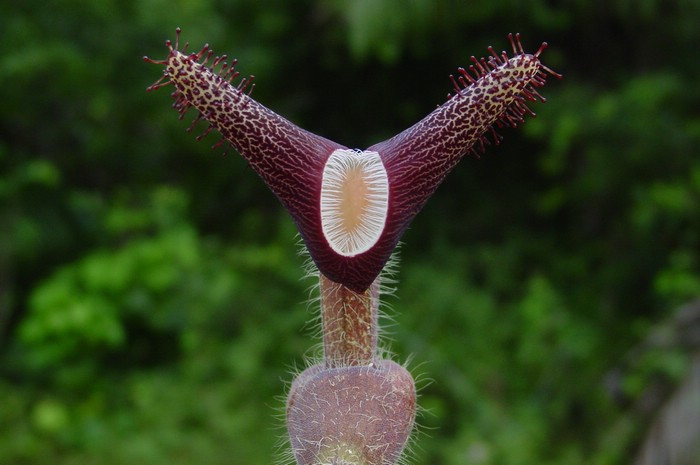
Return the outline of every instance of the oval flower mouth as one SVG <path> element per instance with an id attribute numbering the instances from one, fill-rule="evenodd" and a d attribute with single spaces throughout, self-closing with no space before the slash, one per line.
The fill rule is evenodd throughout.
<path id="1" fill-rule="evenodd" d="M 337 149 L 330 155 L 323 169 L 320 200 L 320 212 L 323 235 L 334 252 L 342 256 L 351 257 L 367 251 L 375 245 L 384 231 L 389 206 L 389 183 L 387 173 L 378 152 Z"/>

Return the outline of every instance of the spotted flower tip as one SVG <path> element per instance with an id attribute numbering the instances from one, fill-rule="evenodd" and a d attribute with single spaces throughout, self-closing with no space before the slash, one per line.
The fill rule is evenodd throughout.
<path id="1" fill-rule="evenodd" d="M 544 42 L 535 54 L 525 54 L 518 35 L 508 35 L 513 57 L 504 52 L 498 54 L 490 46 L 488 58 L 475 59 L 467 69 L 459 68 L 457 77 L 451 76 L 455 94 L 422 120 L 396 136 L 362 151 L 351 149 L 302 129 L 254 100 L 250 94 L 253 88 L 252 78 L 241 79 L 235 67 L 237 61 L 214 55 L 207 44 L 197 53 L 187 53 L 188 44 L 180 45 L 180 31 L 178 27 L 175 43 L 167 40 L 168 56 L 163 60 L 143 59 L 164 67 L 164 76 L 150 87 L 149 91 L 173 84 L 174 108 L 183 116 L 192 106 L 198 111 L 190 130 L 202 119 L 209 123 L 199 139 L 216 129 L 223 137 L 215 147 L 226 141 L 238 151 L 261 177 L 290 213 L 312 258 L 324 276 L 357 292 L 365 291 L 381 271 L 406 228 L 447 174 L 465 154 L 482 152 L 490 140 L 501 141 L 495 129 L 520 124 L 527 113 L 534 114 L 525 104 L 529 101 L 546 101 L 536 89 L 544 85 L 548 74 L 562 77 L 540 63 L 539 56 L 546 47 Z"/>

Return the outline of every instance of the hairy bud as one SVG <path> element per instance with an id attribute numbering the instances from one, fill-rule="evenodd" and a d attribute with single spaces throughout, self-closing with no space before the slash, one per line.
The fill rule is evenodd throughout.
<path id="1" fill-rule="evenodd" d="M 356 465 L 388 465 L 397 463 L 406 445 L 413 427 L 416 410 L 416 393 L 413 378 L 405 368 L 389 360 L 380 360 L 369 366 L 348 366 L 328 369 L 323 365 L 315 365 L 302 372 L 293 383 L 288 397 L 287 410 L 287 424 L 293 452 L 299 465 L 351 464 Z"/>

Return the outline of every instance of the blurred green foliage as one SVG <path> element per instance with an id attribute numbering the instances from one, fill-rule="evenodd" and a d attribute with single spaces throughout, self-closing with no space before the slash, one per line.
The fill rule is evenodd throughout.
<path id="1" fill-rule="evenodd" d="M 520 31 L 528 51 L 548 40 L 544 63 L 567 76 L 542 90 L 549 103 L 532 105 L 538 116 L 517 130 L 502 130 L 505 141 L 479 159 L 465 158 L 404 236 L 397 294 L 388 299 L 394 324 L 387 329 L 397 360 L 408 359 L 421 384 L 422 417 L 413 462 L 429 464 L 624 464 L 644 430 L 625 407 L 642 395 L 649 379 L 677 380 L 685 372 L 686 354 L 675 350 L 644 356 L 621 381 L 617 397 L 605 383 L 606 375 L 676 307 L 700 295 L 700 65 L 695 48 L 700 38 L 700 4 L 695 0 L 586 2 L 410 0 L 304 1 L 29 1 L 0 3 L 0 330 L 0 464 L 266 464 L 274 461 L 284 429 L 279 415 L 291 366 L 301 367 L 317 342 L 312 331 L 315 314 L 291 222 L 240 156 L 208 150 L 216 135 L 198 144 L 171 108 L 167 91 L 144 92 L 162 71 L 139 58 L 165 56 L 164 42 L 179 25 L 194 49 L 208 41 L 215 51 L 239 58 L 241 72 L 256 74 L 256 99 L 308 129 L 350 146 L 363 147 L 397 133 L 429 112 L 451 88 L 446 76 L 491 45 L 505 50 L 507 32 Z"/>

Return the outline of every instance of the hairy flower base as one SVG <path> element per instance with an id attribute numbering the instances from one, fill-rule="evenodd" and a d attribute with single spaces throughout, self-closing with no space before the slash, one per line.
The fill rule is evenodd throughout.
<path id="1" fill-rule="evenodd" d="M 215 57 L 207 45 L 197 53 L 185 54 L 187 44 L 179 50 L 179 29 L 177 42 L 166 42 L 170 54 L 163 60 L 145 59 L 164 67 L 164 76 L 148 89 L 153 90 L 169 84 L 174 85 L 174 106 L 182 116 L 193 106 L 199 112 L 193 124 L 202 119 L 210 122 L 204 134 L 216 129 L 250 164 L 285 206 L 296 224 L 314 262 L 325 276 L 357 292 L 364 292 L 380 273 L 409 224 L 448 173 L 466 153 L 483 151 L 487 133 L 493 133 L 497 143 L 499 138 L 492 127 L 517 126 L 529 111 L 526 101 L 544 100 L 534 88 L 544 85 L 547 73 L 557 75 L 540 63 L 539 57 L 546 44 L 533 54 L 525 53 L 518 36 L 509 35 L 513 56 L 498 54 L 490 47 L 488 60 L 472 58 L 473 63 L 468 70 L 460 69 L 458 78 L 452 78 L 456 94 L 413 126 L 394 137 L 371 147 L 366 152 L 358 152 L 304 130 L 250 98 L 251 78 L 233 85 L 232 81 L 238 77 L 234 62 L 228 63 L 225 56 Z"/>
<path id="2" fill-rule="evenodd" d="M 375 364 L 368 366 L 359 366 L 328 368 L 324 365 L 315 365 L 302 372 L 293 383 L 288 396 L 287 409 L 287 422 L 290 441 L 298 465 L 346 464 L 361 465 L 388 465 L 397 463 L 407 443 L 414 424 L 416 409 L 416 393 L 413 379 L 406 369 L 392 361 L 379 359 Z"/>

